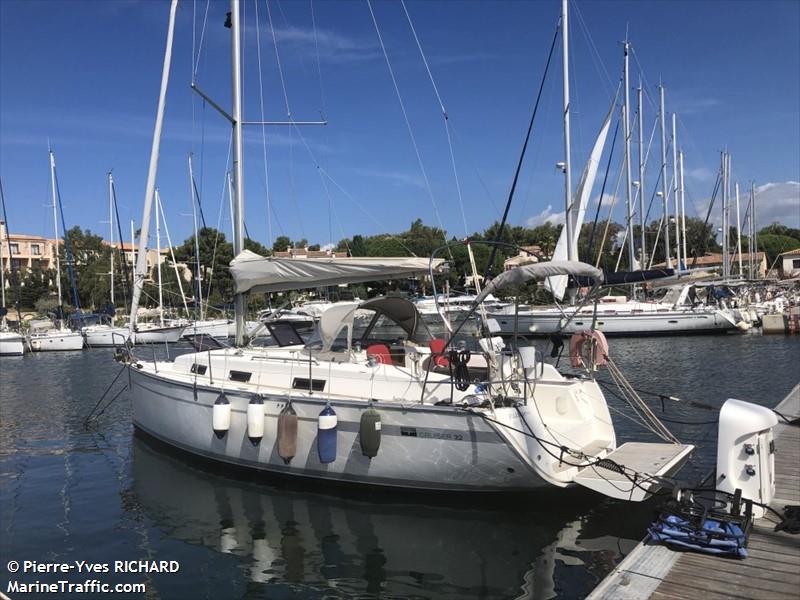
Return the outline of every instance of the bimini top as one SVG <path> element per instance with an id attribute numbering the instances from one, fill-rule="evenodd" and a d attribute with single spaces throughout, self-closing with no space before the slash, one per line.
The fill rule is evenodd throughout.
<path id="1" fill-rule="evenodd" d="M 405 257 L 396 258 L 374 257 L 321 258 L 312 259 L 263 257 L 245 249 L 230 262 L 230 271 L 234 280 L 236 293 L 253 292 L 275 292 L 319 287 L 408 277 L 429 272 L 430 262 L 429 258 Z M 436 258 L 433 262 L 434 269 L 438 269 L 444 261 Z"/>
<path id="2" fill-rule="evenodd" d="M 571 275 L 577 277 L 587 277 L 593 279 L 597 285 L 603 282 L 603 271 L 588 264 L 577 261 L 557 260 L 553 261 L 531 264 L 513 268 L 500 274 L 489 283 L 475 299 L 475 304 L 479 304 L 490 294 L 506 286 L 522 284 L 532 280 L 542 281 L 549 277 L 561 275 Z"/>
<path id="3" fill-rule="evenodd" d="M 409 341 L 417 341 L 420 336 L 428 333 L 414 304 L 408 300 L 398 297 L 380 297 L 360 303 L 339 303 L 324 311 L 321 315 L 315 335 L 309 342 L 310 346 L 319 345 L 322 352 L 330 351 L 343 329 L 347 328 L 347 350 L 352 346 L 353 325 L 358 310 L 368 310 L 376 313 L 370 319 L 363 334 L 364 338 L 370 337 L 378 317 L 384 316 L 392 323 L 402 329 Z"/>

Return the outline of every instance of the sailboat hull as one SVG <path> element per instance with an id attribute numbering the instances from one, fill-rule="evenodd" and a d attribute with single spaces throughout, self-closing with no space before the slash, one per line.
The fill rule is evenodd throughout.
<path id="1" fill-rule="evenodd" d="M 0 332 L 0 355 L 5 356 L 19 356 L 24 354 L 24 339 L 22 336 L 12 332 Z"/>
<path id="2" fill-rule="evenodd" d="M 173 343 L 180 341 L 185 329 L 185 326 L 163 326 L 147 327 L 139 324 L 139 328 L 132 336 L 135 344 Z"/>
<path id="3" fill-rule="evenodd" d="M 265 417 L 263 438 L 255 444 L 247 437 L 247 407 L 252 394 L 225 391 L 232 408 L 229 430 L 220 438 L 212 431 L 212 411 L 219 389 L 197 387 L 166 379 L 136 368 L 130 368 L 134 425 L 149 435 L 178 448 L 207 458 L 258 470 L 302 477 L 383 486 L 430 490 L 491 491 L 532 490 L 552 485 L 538 475 L 528 460 L 513 448 L 488 422 L 477 415 L 447 407 L 396 405 L 379 407 L 382 423 L 379 455 L 371 459 L 362 454 L 358 433 L 361 414 L 368 407 L 364 401 L 337 402 L 336 459 L 322 464 L 317 447 L 317 417 L 325 405 L 324 400 L 297 398 L 291 403 L 299 418 L 296 455 L 288 464 L 278 454 L 277 431 L 278 416 L 288 400 L 285 396 L 264 396 Z"/>
<path id="4" fill-rule="evenodd" d="M 54 331 L 38 334 L 32 334 L 29 340 L 30 346 L 33 351 L 70 351 L 83 349 L 84 343 L 84 338 L 80 333 L 71 331 Z"/>
<path id="5" fill-rule="evenodd" d="M 101 325 L 96 326 L 85 327 L 82 331 L 88 347 L 112 347 L 124 344 L 129 336 L 129 330 L 125 328 Z"/>
<path id="6" fill-rule="evenodd" d="M 717 311 L 694 311 L 688 310 L 641 313 L 598 314 L 596 328 L 608 336 L 644 336 L 667 335 L 708 334 L 723 333 L 736 329 L 733 321 L 726 318 Z M 558 333 L 569 335 L 591 327 L 593 318 L 591 312 L 579 315 L 568 322 L 562 313 L 554 310 L 537 312 L 533 314 L 520 313 L 516 320 L 516 330 L 519 335 L 546 336 Z M 491 313 L 489 317 L 495 319 L 500 327 L 500 333 L 504 335 L 513 335 L 515 328 L 515 319 L 513 313 Z"/>

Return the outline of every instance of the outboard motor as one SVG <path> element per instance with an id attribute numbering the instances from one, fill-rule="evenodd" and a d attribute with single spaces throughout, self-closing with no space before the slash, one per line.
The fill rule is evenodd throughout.
<path id="1" fill-rule="evenodd" d="M 778 421 L 773 411 L 767 408 L 735 399 L 728 399 L 720 410 L 716 473 L 716 489 L 733 494 L 739 488 L 742 497 L 768 506 L 775 494 L 773 426 L 777 425 Z M 753 505 L 753 515 L 756 519 L 763 517 L 766 509 Z"/>

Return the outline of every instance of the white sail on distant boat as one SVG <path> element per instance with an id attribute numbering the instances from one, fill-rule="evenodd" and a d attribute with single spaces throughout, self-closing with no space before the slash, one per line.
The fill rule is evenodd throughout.
<path id="1" fill-rule="evenodd" d="M 552 260 L 567 260 L 570 254 L 567 247 L 570 243 L 572 247 L 571 256 L 578 257 L 578 240 L 580 231 L 583 224 L 588 203 L 594 185 L 599 164 L 605 145 L 612 117 L 616 102 L 615 98 L 603 123 L 588 160 L 585 166 L 571 205 L 572 221 L 572 240 L 567 239 L 567 228 L 563 226 L 553 254 Z M 567 284 L 567 276 L 557 276 L 546 280 L 545 285 L 552 293 L 555 298 L 559 300 L 563 299 Z"/>

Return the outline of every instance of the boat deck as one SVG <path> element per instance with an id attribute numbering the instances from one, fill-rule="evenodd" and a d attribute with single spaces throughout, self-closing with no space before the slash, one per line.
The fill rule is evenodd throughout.
<path id="1" fill-rule="evenodd" d="M 776 600 L 800 598 L 800 536 L 773 531 L 777 519 L 769 512 L 766 518 L 755 521 L 748 543 L 748 557 L 742 561 L 689 552 L 675 552 L 662 545 L 651 545 L 643 541 L 602 581 L 587 598 L 591 600 L 678 600 L 765 599 Z M 770 506 L 780 512 L 787 505 L 800 505 L 800 427 L 787 425 L 782 421 L 775 427 L 776 445 L 776 495 Z M 800 383 L 776 408 L 782 414 L 795 416 L 800 415 Z"/>

